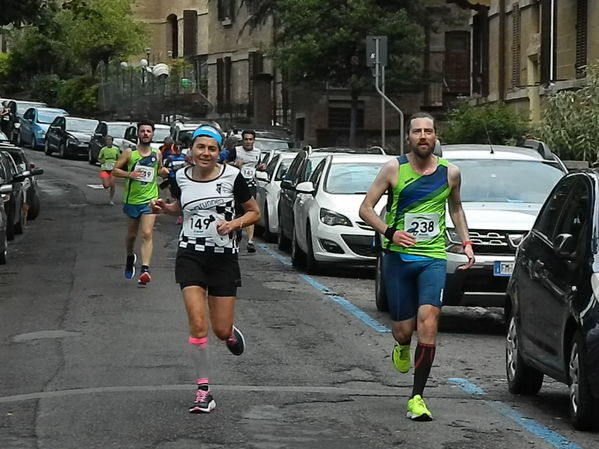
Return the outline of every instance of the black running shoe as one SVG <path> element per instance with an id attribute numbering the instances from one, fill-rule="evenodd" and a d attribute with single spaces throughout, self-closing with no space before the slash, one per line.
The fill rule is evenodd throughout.
<path id="1" fill-rule="evenodd" d="M 255 246 L 253 242 L 248 242 L 247 245 L 247 250 L 249 253 L 253 253 L 257 251 L 256 250 Z"/>
<path id="2" fill-rule="evenodd" d="M 239 356 L 244 352 L 245 346 L 245 341 L 242 333 L 233 325 L 233 334 L 226 341 L 226 345 L 230 352 L 235 355 Z"/>
<path id="3" fill-rule="evenodd" d="M 135 272 L 135 264 L 137 259 L 136 254 L 132 254 L 127 256 L 125 269 L 124 274 L 125 278 L 130 279 L 134 278 Z"/>
<path id="4" fill-rule="evenodd" d="M 210 391 L 208 384 L 203 384 L 199 385 L 195 395 L 194 403 L 189 409 L 189 413 L 208 413 L 216 408 L 216 403 L 213 398 Z"/>

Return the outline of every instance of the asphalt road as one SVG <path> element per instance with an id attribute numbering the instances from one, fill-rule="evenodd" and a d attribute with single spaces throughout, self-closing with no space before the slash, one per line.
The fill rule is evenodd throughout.
<path id="1" fill-rule="evenodd" d="M 106 206 L 107 193 L 99 189 L 98 169 L 83 161 L 63 160 L 28 150 L 32 160 L 46 172 L 40 177 L 42 212 L 10 246 L 9 264 L 0 267 L 0 449 L 149 448 L 158 449 L 217 448 L 393 448 L 597 448 L 599 434 L 575 432 L 567 421 L 567 387 L 547 379 L 538 397 L 516 397 L 507 392 L 504 368 L 503 320 L 500 310 L 476 308 L 444 308 L 437 355 L 425 397 L 435 419 L 429 423 L 415 423 L 405 418 L 405 405 L 413 377 L 395 372 L 390 360 L 389 318 L 374 307 L 372 270 L 339 268 L 322 276 L 307 276 L 291 268 L 288 255 L 280 253 L 275 245 L 260 242 L 256 254 L 240 254 L 243 277 L 235 319 L 247 338 L 246 352 L 240 357 L 232 356 L 215 337 L 210 336 L 211 382 L 218 408 L 210 415 L 189 415 L 187 409 L 194 396 L 194 370 L 188 353 L 186 320 L 178 287 L 173 281 L 177 230 L 173 217 L 158 217 L 155 235 L 151 285 L 144 288 L 123 278 L 125 219 L 119 206 Z"/>

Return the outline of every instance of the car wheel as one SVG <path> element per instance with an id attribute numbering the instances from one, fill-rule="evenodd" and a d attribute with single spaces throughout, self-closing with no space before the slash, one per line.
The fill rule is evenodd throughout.
<path id="1" fill-rule="evenodd" d="M 6 264 L 7 262 L 7 252 L 8 244 L 6 234 L 3 236 L 4 240 L 3 250 L 0 251 L 0 265 Z"/>
<path id="2" fill-rule="evenodd" d="M 271 232 L 270 231 L 269 215 L 268 210 L 268 205 L 265 201 L 264 210 L 264 230 L 263 237 L 266 242 L 271 242 L 275 239 L 275 235 Z"/>
<path id="3" fill-rule="evenodd" d="M 52 150 L 50 148 L 48 141 L 46 140 L 44 147 L 44 151 L 46 155 L 50 156 L 52 154 Z"/>
<path id="4" fill-rule="evenodd" d="M 308 222 L 306 230 L 306 243 L 307 247 L 306 260 L 306 270 L 307 274 L 318 274 L 320 271 L 320 264 L 316 260 L 314 256 L 313 245 L 311 233 L 310 229 L 310 225 Z"/>
<path id="5" fill-rule="evenodd" d="M 389 309 L 387 294 L 383 274 L 383 255 L 381 251 L 377 256 L 375 276 L 375 303 L 378 310 L 384 312 L 388 311 Z"/>
<path id="6" fill-rule="evenodd" d="M 14 238 L 15 233 L 14 230 L 15 226 L 14 225 L 14 217 L 8 216 L 7 217 L 6 236 L 7 240 L 12 241 Z"/>
<path id="7" fill-rule="evenodd" d="M 19 222 L 14 225 L 14 234 L 23 234 L 25 222 L 25 216 L 22 211 L 22 209 L 21 208 L 20 219 L 19 217 Z"/>
<path id="8" fill-rule="evenodd" d="M 17 146 L 22 147 L 24 146 L 24 142 L 20 133 L 17 136 Z"/>
<path id="9" fill-rule="evenodd" d="M 598 404 L 592 395 L 587 374 L 587 370 L 586 355 L 584 351 L 583 339 L 578 329 L 573 337 L 570 349 L 570 354 L 568 367 L 569 381 L 569 403 L 570 415 L 573 427 L 579 430 L 588 430 L 594 426 L 595 415 L 594 411 Z"/>
<path id="10" fill-rule="evenodd" d="M 292 265 L 296 268 L 300 268 L 302 264 L 303 261 L 302 252 L 297 242 L 297 237 L 294 229 L 291 244 L 291 259 Z"/>
<path id="11" fill-rule="evenodd" d="M 66 156 L 67 155 L 66 146 L 63 142 L 59 147 L 59 156 L 64 159 Z"/>
<path id="12" fill-rule="evenodd" d="M 37 148 L 37 144 L 36 140 L 35 135 L 32 134 L 31 139 L 31 148 L 35 150 Z"/>
<path id="13" fill-rule="evenodd" d="M 519 339 L 516 316 L 513 310 L 509 318 L 506 340 L 506 368 L 509 391 L 514 394 L 531 395 L 537 394 L 541 387 L 543 382 L 543 373 L 527 365 L 523 360 L 520 354 Z"/>
<path id="14" fill-rule="evenodd" d="M 279 231 L 277 235 L 277 244 L 279 249 L 282 250 L 287 250 L 289 247 L 289 240 L 284 236 L 283 231 L 281 225 L 281 218 L 279 215 Z"/>
<path id="15" fill-rule="evenodd" d="M 32 200 L 27 214 L 27 220 L 35 220 L 35 219 L 39 214 L 41 208 L 41 204 L 39 196 L 36 191 L 32 196 Z"/>

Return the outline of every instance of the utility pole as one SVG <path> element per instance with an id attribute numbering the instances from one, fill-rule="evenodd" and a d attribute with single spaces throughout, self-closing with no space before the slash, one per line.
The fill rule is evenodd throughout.
<path id="1" fill-rule="evenodd" d="M 382 123 L 381 127 L 382 131 L 382 147 L 385 148 L 385 121 L 384 106 L 385 102 L 389 104 L 398 112 L 400 119 L 400 154 L 404 155 L 404 116 L 402 110 L 389 99 L 384 92 L 385 78 L 385 68 L 387 64 L 387 36 L 367 36 L 366 41 L 366 61 L 368 67 L 374 68 L 373 73 L 375 84 L 375 88 L 382 99 L 382 108 L 381 115 Z"/>

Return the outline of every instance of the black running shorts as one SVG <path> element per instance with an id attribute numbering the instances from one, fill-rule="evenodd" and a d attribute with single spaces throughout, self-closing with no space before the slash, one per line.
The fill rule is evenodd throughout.
<path id="1" fill-rule="evenodd" d="M 237 288 L 241 286 L 241 278 L 237 254 L 221 254 L 201 253 L 196 251 L 183 248 L 179 248 L 176 256 L 175 273 L 176 282 L 180 285 L 181 289 L 190 286 L 199 286 L 207 290 L 208 294 L 212 296 L 229 297 L 236 296 Z"/>

